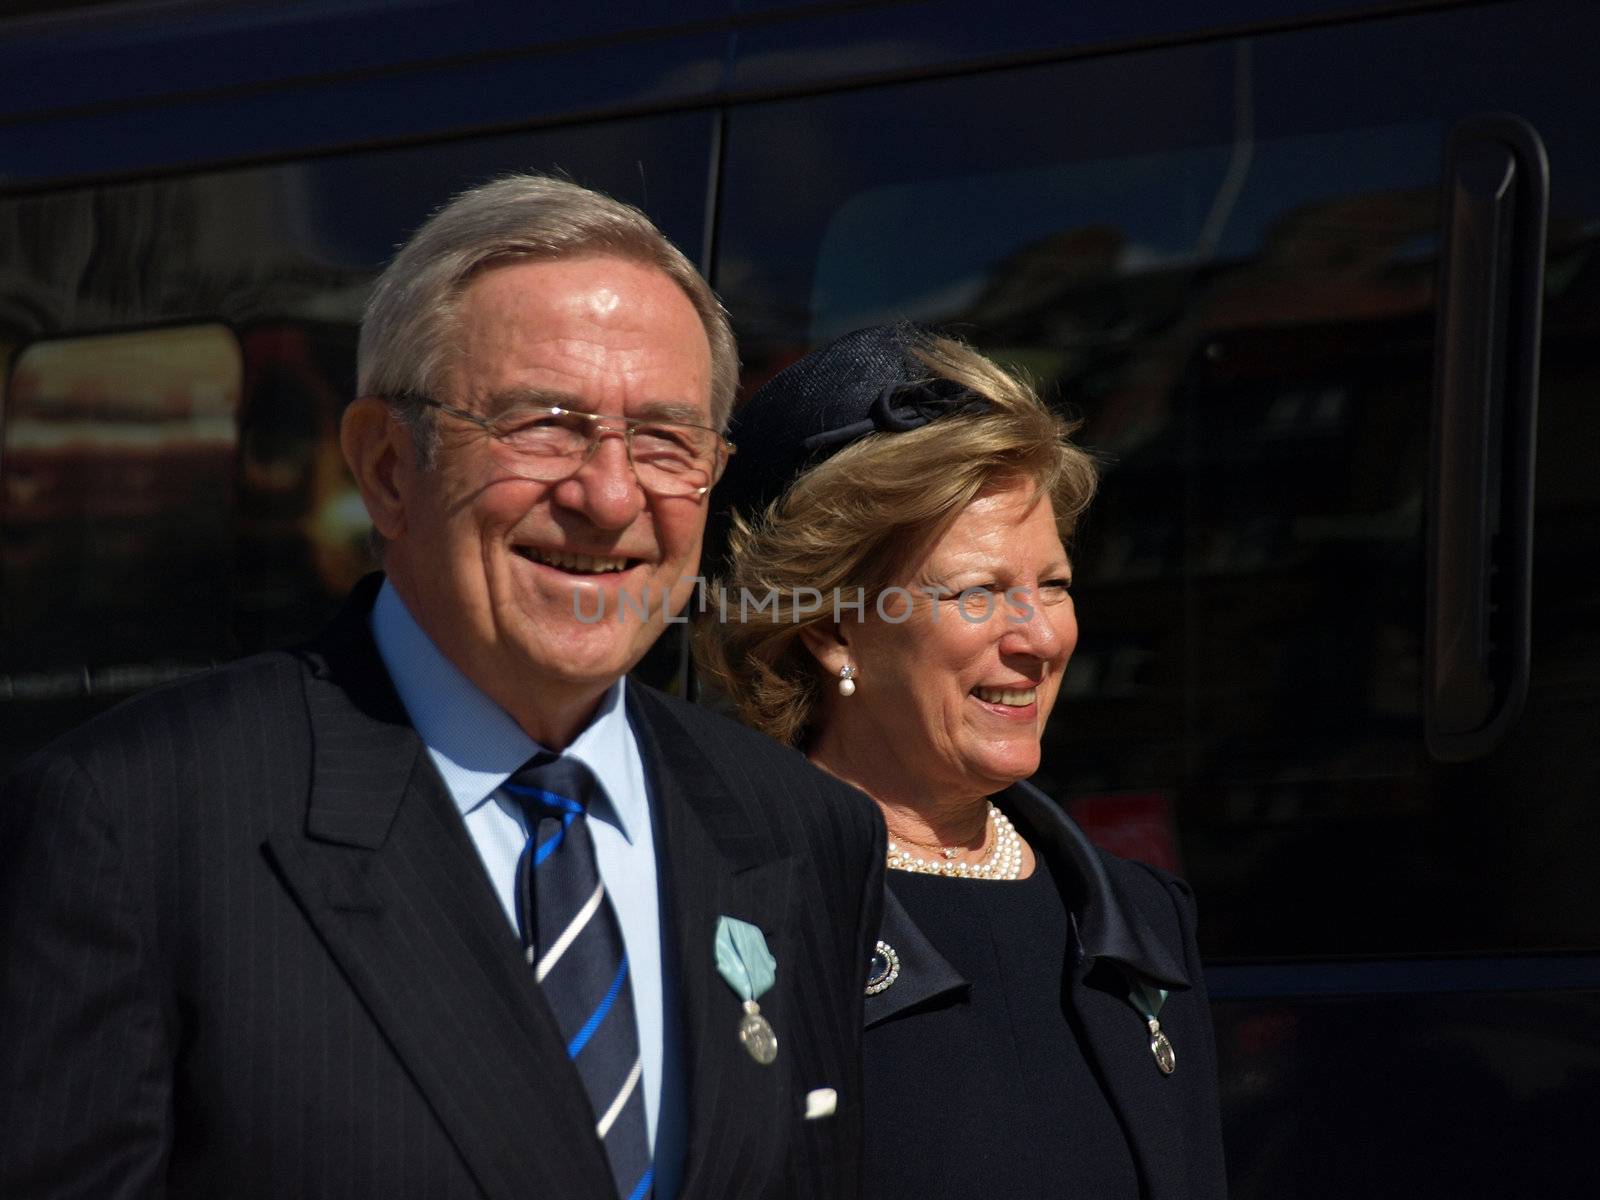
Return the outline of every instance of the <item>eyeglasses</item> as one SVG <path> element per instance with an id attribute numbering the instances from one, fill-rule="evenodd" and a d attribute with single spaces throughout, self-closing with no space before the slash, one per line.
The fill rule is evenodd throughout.
<path id="1" fill-rule="evenodd" d="M 525 479 L 555 483 L 575 475 L 593 455 L 601 439 L 608 434 L 621 435 L 632 470 L 642 488 L 659 497 L 703 497 L 720 478 L 735 447 L 711 427 L 672 421 L 611 416 L 550 406 L 520 407 L 493 419 L 426 397 L 413 394 L 398 398 L 432 408 L 481 427 L 496 443 L 506 466 Z"/>

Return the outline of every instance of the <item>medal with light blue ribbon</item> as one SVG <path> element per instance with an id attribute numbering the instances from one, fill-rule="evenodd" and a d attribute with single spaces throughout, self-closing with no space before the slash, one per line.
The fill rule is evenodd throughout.
<path id="1" fill-rule="evenodd" d="M 757 999 L 773 986 L 776 976 L 776 961 L 769 950 L 761 930 L 753 924 L 724 915 L 718 919 L 715 938 L 715 955 L 718 971 L 743 1002 L 744 1013 L 738 1029 L 739 1040 L 751 1057 L 760 1065 L 770 1065 L 776 1059 L 778 1046 L 777 1036 L 768 1021 L 761 1013 Z"/>
<path id="2" fill-rule="evenodd" d="M 1127 971 L 1130 1003 L 1146 1020 L 1150 1035 L 1150 1049 L 1161 1072 L 1169 1076 L 1175 1071 L 1176 1059 L 1175 1050 L 1160 1024 L 1158 1014 L 1169 993 L 1167 989 L 1151 987 L 1148 983 Z"/>

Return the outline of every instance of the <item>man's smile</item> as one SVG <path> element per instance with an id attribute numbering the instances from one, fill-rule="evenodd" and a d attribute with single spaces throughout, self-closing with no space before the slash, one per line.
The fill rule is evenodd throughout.
<path id="1" fill-rule="evenodd" d="M 575 574 L 588 575 L 601 575 L 621 572 L 639 564 L 643 560 L 618 556 L 600 556 L 531 547 L 515 547 L 516 553 L 535 562 Z"/>

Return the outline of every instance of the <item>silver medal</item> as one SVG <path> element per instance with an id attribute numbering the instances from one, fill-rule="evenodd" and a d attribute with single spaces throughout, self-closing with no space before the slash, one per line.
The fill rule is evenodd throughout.
<path id="1" fill-rule="evenodd" d="M 746 1050 L 755 1061 L 762 1065 L 770 1065 L 776 1060 L 778 1046 L 777 1037 L 771 1025 L 760 1012 L 759 1005 L 754 1001 L 745 1001 L 745 1013 L 739 1024 L 739 1039 Z"/>
<path id="2" fill-rule="evenodd" d="M 1175 1071 L 1176 1055 L 1172 1044 L 1161 1028 L 1158 1020 L 1150 1019 L 1149 1026 L 1151 1035 L 1150 1048 L 1158 1066 L 1162 1073 L 1169 1075 Z"/>

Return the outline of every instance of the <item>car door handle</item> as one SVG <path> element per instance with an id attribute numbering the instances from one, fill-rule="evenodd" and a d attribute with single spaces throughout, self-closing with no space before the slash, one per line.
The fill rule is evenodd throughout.
<path id="1" fill-rule="evenodd" d="M 1465 761 L 1488 755 L 1519 716 L 1528 690 L 1534 461 L 1544 258 L 1548 204 L 1548 159 L 1536 130 L 1521 118 L 1498 114 L 1468 118 L 1452 128 L 1446 152 L 1427 530 L 1427 582 L 1423 711 L 1427 750 L 1440 761 Z"/>

